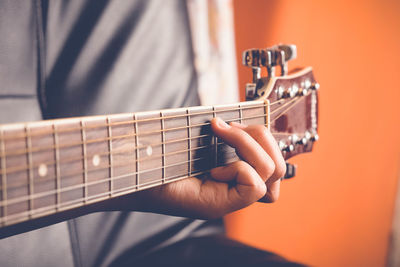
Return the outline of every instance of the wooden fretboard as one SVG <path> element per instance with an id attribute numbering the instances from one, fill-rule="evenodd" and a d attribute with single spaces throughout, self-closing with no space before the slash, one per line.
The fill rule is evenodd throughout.
<path id="1" fill-rule="evenodd" d="M 234 121 L 249 124 L 269 124 L 269 105 L 263 101 L 254 101 L 229 105 L 184 108 L 151 112 L 77 118 L 27 123 L 0 125 L 0 171 L 1 177 L 0 200 L 0 226 L 6 226 L 126 194 L 136 191 L 208 172 L 213 167 L 235 160 L 237 157 L 233 149 L 225 145 L 213 135 L 210 126 L 210 120 L 217 116 L 228 122 Z"/>

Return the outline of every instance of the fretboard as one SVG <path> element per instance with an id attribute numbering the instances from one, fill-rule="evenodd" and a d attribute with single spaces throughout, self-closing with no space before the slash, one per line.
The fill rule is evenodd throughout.
<path id="1" fill-rule="evenodd" d="M 197 176 L 207 173 L 210 169 L 237 159 L 235 151 L 213 135 L 210 125 L 212 118 L 219 117 L 228 122 L 236 121 L 250 125 L 257 124 L 269 125 L 269 105 L 263 101 L 253 101 L 229 105 L 184 108 L 160 111 L 76 118 L 27 123 L 0 125 L 0 171 L 1 177 L 0 200 L 0 226 L 5 226 L 82 206 L 193 176 Z"/>

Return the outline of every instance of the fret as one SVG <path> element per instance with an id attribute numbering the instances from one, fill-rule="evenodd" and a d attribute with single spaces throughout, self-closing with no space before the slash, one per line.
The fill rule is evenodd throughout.
<path id="1" fill-rule="evenodd" d="M 113 186 L 112 194 L 123 191 L 124 189 L 136 186 L 137 176 L 136 172 L 137 168 L 136 155 L 136 145 L 135 124 L 133 120 L 134 116 L 131 114 L 121 114 L 119 115 L 115 115 L 109 116 L 109 121 L 112 126 L 111 129 L 111 136 L 114 138 L 111 140 L 112 152 L 112 166 L 113 164 L 112 173 L 114 178 L 112 182 Z M 115 138 L 123 136 L 125 138 Z"/>
<path id="2" fill-rule="evenodd" d="M 55 156 L 56 176 L 56 209 L 59 210 L 60 210 L 61 198 L 60 190 L 61 186 L 61 179 L 60 160 L 59 141 L 58 135 L 57 132 L 57 125 L 55 122 L 52 127 L 53 127 L 53 135 L 55 150 Z"/>
<path id="3" fill-rule="evenodd" d="M 216 112 L 216 116 L 228 123 L 233 121 L 236 122 L 241 122 L 242 108 L 240 104 L 229 104 L 227 105 L 220 105 L 215 107 Z M 222 166 L 232 162 L 238 159 L 236 155 L 235 150 L 229 146 L 218 139 L 217 138 L 216 143 L 216 166 Z"/>
<path id="4" fill-rule="evenodd" d="M 187 125 L 187 108 L 183 109 L 176 109 L 167 111 L 163 111 L 164 119 L 165 153 L 165 160 L 166 182 L 172 180 L 174 176 L 187 176 L 189 172 L 188 159 L 188 148 L 189 150 L 188 135 L 189 135 Z"/>
<path id="5" fill-rule="evenodd" d="M 70 120 L 57 121 L 57 134 L 59 146 L 59 171 L 61 179 L 60 180 L 60 209 L 62 209 L 72 201 L 77 201 L 81 203 L 85 196 L 85 184 L 82 182 L 85 180 L 84 175 L 85 170 L 83 154 L 83 150 L 82 131 L 83 127 L 80 119 L 70 119 Z M 75 130 L 68 130 L 73 129 Z"/>
<path id="6" fill-rule="evenodd" d="M 140 170 L 139 161 L 140 157 L 139 148 L 139 139 L 138 124 L 138 120 L 136 112 L 133 117 L 134 121 L 134 126 L 135 140 L 135 144 L 136 162 L 136 185 L 138 190 L 140 186 L 140 173 L 139 175 Z"/>
<path id="7" fill-rule="evenodd" d="M 165 183 L 166 175 L 166 164 L 165 153 L 166 155 L 165 144 L 166 140 L 165 135 L 165 124 L 163 112 L 161 110 L 160 115 L 161 125 L 162 137 L 161 135 L 162 144 L 162 181 L 163 185 Z"/>
<path id="8" fill-rule="evenodd" d="M 84 203 L 86 203 L 88 199 L 88 187 L 87 182 L 88 184 L 88 180 L 87 175 L 88 177 L 87 170 L 87 159 L 86 142 L 86 138 L 85 125 L 83 120 L 81 120 L 81 127 L 82 145 L 83 163 L 83 177 L 84 199 Z"/>
<path id="9" fill-rule="evenodd" d="M 7 212 L 6 223 L 9 224 L 19 220 L 24 220 L 29 218 L 30 203 L 29 198 L 26 198 L 29 194 L 29 183 L 27 154 L 12 155 L 7 155 L 7 159 L 5 162 L 5 169 L 7 169 L 6 182 Z M 4 127 L 3 135 L 4 139 L 4 155 L 11 151 L 26 151 L 27 147 L 27 141 L 25 137 L 26 133 L 24 124 L 19 124 L 15 125 L 11 125 L 8 127 Z M 24 201 L 14 202 L 15 199 L 20 199 L 18 198 L 25 197 Z M 15 136 L 24 136 L 21 138 L 11 139 Z M 17 171 L 12 171 L 13 169 L 17 169 Z"/>
<path id="10" fill-rule="evenodd" d="M 216 136 L 213 137 L 214 154 L 214 166 L 212 167 L 217 167 L 218 165 L 218 137 Z M 212 108 L 213 108 L 213 118 L 216 118 L 217 117 L 216 113 L 216 109 L 214 105 Z M 223 119 L 222 117 L 221 119 Z"/>
<path id="11" fill-rule="evenodd" d="M 29 217 L 32 217 L 32 212 L 34 208 L 34 200 L 32 196 L 33 196 L 34 192 L 33 170 L 32 153 L 32 144 L 31 137 L 28 125 L 25 125 L 26 141 L 26 146 L 28 153 L 27 152 L 28 170 L 28 174 L 27 174 L 29 178 L 28 184 L 29 200 Z"/>
<path id="12" fill-rule="evenodd" d="M 264 101 L 253 101 L 251 102 L 244 102 L 242 103 L 243 109 L 242 108 L 243 118 L 245 119 L 242 120 L 244 124 L 249 125 L 265 124 L 265 116 L 261 116 L 265 114 L 265 110 Z"/>
<path id="13" fill-rule="evenodd" d="M 27 135 L 27 139 L 28 143 L 31 165 L 30 171 L 32 188 L 30 195 L 29 195 L 32 200 L 32 215 L 35 215 L 39 209 L 47 209 L 52 211 L 56 211 L 57 201 L 57 170 L 56 166 L 58 161 L 54 161 L 56 152 L 54 140 L 54 132 L 53 134 L 54 127 L 52 122 L 43 122 L 39 124 L 29 124 L 28 126 L 29 135 Z M 37 195 L 41 195 L 50 192 L 52 193 L 44 195 L 46 196 L 37 197 Z M 37 134 L 45 130 L 46 134 Z M 39 150 L 38 148 L 43 148 Z"/>
<path id="14" fill-rule="evenodd" d="M 137 123 L 138 153 L 138 158 L 140 163 L 140 167 L 138 171 L 140 174 L 140 180 L 138 184 L 139 188 L 142 184 L 162 183 L 162 174 L 163 170 L 162 165 L 162 135 L 160 119 L 160 112 L 144 112 L 136 114 Z"/>
<path id="15" fill-rule="evenodd" d="M 110 164 L 109 169 L 109 178 L 110 176 L 109 185 L 109 189 L 110 197 L 114 196 L 113 195 L 113 176 L 114 178 L 113 171 L 113 145 L 112 136 L 111 123 L 110 117 L 107 117 L 107 130 L 109 141 L 108 139 L 109 161 Z"/>
<path id="16" fill-rule="evenodd" d="M 190 111 L 190 109 L 188 108 L 186 109 L 187 117 L 187 123 L 188 141 L 188 176 L 191 176 L 192 172 L 192 147 L 191 143 L 192 138 L 191 131 Z"/>
<path id="17" fill-rule="evenodd" d="M 6 223 L 5 219 L 7 215 L 7 177 L 6 160 L 5 149 L 3 128 L 1 126 L 0 129 L 0 147 L 1 167 L 1 173 L 2 177 L 1 181 L 2 187 L 1 193 L 3 204 L 1 208 L 1 217 L 0 224 L 3 225 Z"/>
<path id="18" fill-rule="evenodd" d="M 209 106 L 204 107 L 194 107 L 190 108 L 191 136 L 191 146 L 192 154 L 191 152 L 192 163 L 191 165 L 192 173 L 197 172 L 202 172 L 207 171 L 212 168 L 214 161 L 214 150 L 213 143 L 214 137 L 211 128 L 210 122 L 214 116 L 213 107 Z M 193 161 L 193 159 L 201 159 L 199 160 Z"/>
<path id="19" fill-rule="evenodd" d="M 86 149 L 86 153 L 85 158 L 86 158 L 87 188 L 87 200 L 91 199 L 101 194 L 110 195 L 110 184 L 112 179 L 110 177 L 110 168 L 111 164 L 110 159 L 112 155 L 110 152 L 110 147 L 109 128 L 107 124 L 107 118 L 104 116 L 96 116 L 98 117 L 86 118 L 85 121 L 85 137 L 86 141 L 85 145 Z"/>

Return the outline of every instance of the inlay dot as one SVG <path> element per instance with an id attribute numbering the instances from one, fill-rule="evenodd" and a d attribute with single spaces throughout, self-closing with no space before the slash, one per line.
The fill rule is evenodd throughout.
<path id="1" fill-rule="evenodd" d="M 146 151 L 147 155 L 150 156 L 151 156 L 153 151 L 152 152 L 152 147 L 151 146 L 147 146 Z"/>
<path id="2" fill-rule="evenodd" d="M 99 154 L 98 156 L 97 154 L 93 156 L 92 161 L 93 165 L 95 166 L 99 166 L 101 160 Z"/>
<path id="3" fill-rule="evenodd" d="M 46 164 L 40 164 L 38 168 L 38 173 L 40 177 L 42 177 L 46 176 L 48 171 L 47 166 Z"/>

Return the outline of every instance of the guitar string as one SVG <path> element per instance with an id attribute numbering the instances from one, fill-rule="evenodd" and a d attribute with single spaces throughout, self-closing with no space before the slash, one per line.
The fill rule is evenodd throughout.
<path id="1" fill-rule="evenodd" d="M 62 162 L 58 161 L 60 163 L 66 163 L 78 160 L 90 159 L 92 157 L 96 155 L 100 156 L 105 155 L 116 155 L 122 153 L 120 152 L 125 152 L 132 151 L 136 149 L 141 150 L 146 149 L 149 147 L 155 147 L 166 144 L 170 144 L 179 142 L 199 139 L 213 136 L 209 134 L 204 134 L 202 135 L 194 136 L 190 138 L 183 138 L 177 139 L 161 142 L 142 145 L 138 147 L 131 150 L 115 150 L 111 152 L 107 152 L 91 154 L 86 157 L 82 157 L 68 158 L 63 160 Z M 61 147 L 59 146 L 50 147 L 51 149 L 45 149 L 42 151 L 48 151 L 53 153 L 53 149 L 68 148 L 84 144 L 86 145 L 89 143 L 80 143 Z M 11 173 L 28 170 L 23 166 L 18 166 L 14 167 L 9 167 L 7 173 Z M 52 165 L 58 162 L 53 161 L 46 161 L 48 162 L 43 162 L 33 165 L 33 167 L 39 167 L 41 164 Z M 115 138 L 120 139 L 133 137 L 133 135 L 125 135 L 121 136 L 116 136 L 122 138 Z M 265 116 L 254 116 L 245 118 L 247 119 L 261 118 Z M 106 140 L 101 139 L 101 141 L 116 141 L 113 139 L 104 139 Z M 233 119 L 226 122 L 233 122 L 239 119 Z M 32 151 L 25 151 L 28 153 L 32 153 Z M 26 153 L 22 154 L 17 154 L 26 156 Z M 13 153 L 12 156 L 16 156 Z M 33 151 L 36 152 L 38 151 Z"/>
<path id="2" fill-rule="evenodd" d="M 129 176 L 133 176 L 137 174 L 142 174 L 146 172 L 154 171 L 158 170 L 162 168 L 167 168 L 173 166 L 181 165 L 182 164 L 191 163 L 204 158 L 196 158 L 194 160 L 175 163 L 171 165 L 163 166 L 160 168 L 155 168 L 147 170 L 139 171 L 141 170 L 131 173 L 126 174 Z M 28 199 L 32 199 L 37 198 L 35 194 L 33 195 L 25 196 L 4 201 L 6 204 L 10 205 L 10 201 L 12 203 L 16 202 L 27 201 L 26 198 Z M 110 177 L 99 181 L 95 181 L 88 183 L 73 186 L 75 187 L 78 186 L 78 188 L 81 187 L 86 187 L 91 185 L 100 183 L 105 182 L 109 182 L 110 178 L 114 181 L 118 179 L 117 177 Z M 42 195 L 39 196 L 43 198 L 43 194 L 53 195 L 51 194 L 59 192 L 60 189 L 56 190 L 54 190 L 49 192 L 37 193 Z M 62 188 L 62 191 L 69 191 L 74 189 L 72 188 L 71 190 L 71 185 L 70 187 L 66 187 Z M 3 201 L 1 201 L 1 203 L 0 207 L 4 205 Z M 230 153 L 234 153 L 233 150 L 232 152 L 228 152 Z M 205 158 L 204 159 L 208 159 L 209 158 Z M 92 170 L 90 171 L 94 171 L 96 170 Z M 165 178 L 163 179 L 167 179 L 169 178 Z M 21 199 L 25 199 L 23 200 L 19 200 Z"/>
<path id="3" fill-rule="evenodd" d="M 130 162 L 127 164 L 118 164 L 120 165 L 113 164 L 112 168 L 113 167 L 124 167 L 133 166 L 137 162 L 141 162 L 149 160 L 152 160 L 166 156 L 178 154 L 183 154 L 189 152 L 195 152 L 202 149 L 209 148 L 213 148 L 214 144 L 209 145 L 201 146 L 191 149 L 179 150 L 164 154 L 159 154 L 152 156 L 147 157 L 133 160 L 134 153 L 125 156 L 132 158 L 132 160 L 125 160 Z M 92 169 L 88 167 L 85 171 L 81 171 L 62 174 L 63 178 L 84 174 L 82 173 L 87 172 L 94 172 L 109 169 L 112 165 L 104 165 Z M 35 180 L 37 183 L 50 181 L 54 181 L 57 176 L 47 176 L 41 177 L 37 177 Z M 8 189 L 22 187 L 20 186 L 25 186 L 28 184 L 13 184 L 13 187 L 7 186 Z M 86 158 L 83 157 L 75 161 L 81 161 Z M 25 168 L 21 171 L 26 171 L 29 169 Z M 222 145 L 226 143 L 218 143 L 218 145 Z M 0 186 L 0 190 L 3 188 Z M 126 151 L 129 152 L 134 152 L 132 151 Z M 66 162 L 61 162 L 64 163 Z"/>
<path id="4" fill-rule="evenodd" d="M 146 160 L 153 160 L 157 158 L 162 158 L 168 155 L 183 154 L 190 152 L 195 152 L 202 149 L 208 148 L 212 148 L 215 144 L 206 145 L 197 147 L 192 149 L 179 150 L 164 154 L 159 154 L 152 156 L 147 157 L 133 160 L 126 164 L 120 164 L 116 165 L 115 162 L 111 167 L 111 164 L 107 165 L 103 165 L 92 169 L 88 168 L 84 171 L 80 171 L 71 173 L 65 173 L 61 176 L 65 179 L 72 176 L 81 175 L 85 172 L 89 173 L 92 172 L 96 172 L 108 169 L 112 167 L 124 167 L 133 166 L 137 162 L 142 162 Z M 51 176 L 47 175 L 43 177 L 35 177 L 35 183 L 41 183 L 50 181 L 54 181 L 58 176 Z M 6 189 L 13 189 L 28 186 L 24 183 L 15 184 L 14 182 L 13 186 L 7 186 Z M 69 162 L 78 161 L 85 159 L 82 157 L 78 159 L 74 159 Z M 220 146 L 225 144 L 224 142 L 220 142 L 216 145 Z M 179 165 L 184 163 L 179 162 L 178 163 L 174 163 L 174 165 L 178 164 Z M 126 150 L 123 152 L 133 152 L 130 150 Z M 28 169 L 27 167 L 21 171 L 27 171 Z M 0 185 L 0 191 L 4 188 Z M 128 157 L 133 156 L 133 154 L 126 156 Z M 110 153 L 104 153 L 105 156 Z M 171 166 L 162 166 L 166 168 Z M 149 170 L 141 170 L 145 172 Z M 290 135 L 288 134 L 282 134 L 283 135 Z M 64 160 L 62 163 L 66 163 Z M 13 173 L 16 173 L 15 169 Z M 188 162 L 183 162 L 186 163 Z M 149 169 L 152 170 L 154 169 Z"/>
<path id="5" fill-rule="evenodd" d="M 90 144 L 94 143 L 107 141 L 121 139 L 129 137 L 134 137 L 138 136 L 141 137 L 152 134 L 159 134 L 163 132 L 166 132 L 180 130 L 187 130 L 185 129 L 210 125 L 209 121 L 208 123 L 204 123 L 193 125 L 176 127 L 172 128 L 163 129 L 155 131 L 151 131 L 140 133 L 134 133 L 125 135 L 102 138 L 95 139 L 91 139 L 85 142 L 82 141 L 78 142 L 59 145 L 58 146 L 52 145 L 28 149 L 24 148 L 23 149 L 13 150 L 12 152 L 8 152 L 5 156 L 25 155 L 26 153 L 30 153 L 56 149 L 65 148 L 86 144 Z M 281 109 L 292 103 L 294 99 L 291 100 L 280 107 L 271 112 L 269 115 L 273 115 Z M 242 118 L 242 120 L 257 118 L 263 118 L 266 114 L 262 115 L 254 116 L 252 117 Z M 240 119 L 234 119 L 239 121 Z M 106 127 L 105 125 L 100 127 Z M 57 131 L 57 134 L 61 132 Z M 231 120 L 230 122 L 235 120 Z M 259 108 L 261 107 L 256 107 Z M 83 128 L 78 128 L 81 129 Z"/>
<path id="6" fill-rule="evenodd" d="M 0 201 L 0 207 L 3 207 L 6 203 L 8 206 L 22 202 L 28 201 L 31 199 L 35 199 L 56 194 L 78 189 L 82 189 L 85 187 L 92 186 L 103 183 L 108 183 L 111 178 L 114 182 L 121 179 L 126 178 L 130 176 L 134 176 L 155 171 L 161 170 L 163 167 L 168 168 L 184 164 L 193 163 L 197 161 L 204 160 L 209 160 L 209 157 L 203 157 L 195 158 L 191 160 L 183 161 L 165 166 L 146 170 L 133 172 L 113 177 L 107 177 L 100 180 L 93 181 L 86 183 L 78 184 L 49 191 L 36 193 L 29 195 L 16 198 L 9 199 L 5 202 L 4 200 Z M 163 178 L 151 182 L 154 183 L 159 182 L 163 180 L 167 180 L 178 175 L 174 175 L 172 176 Z M 226 153 L 225 155 L 236 154 L 234 150 Z M 145 186 L 142 184 L 137 184 L 138 187 Z M 185 174 L 180 174 L 185 176 L 188 172 L 186 170 Z M 210 168 L 206 170 L 208 171 L 215 167 Z M 110 191 L 107 192 L 110 194 Z"/>
<path id="7" fill-rule="evenodd" d="M 115 177 L 110 177 L 104 181 L 95 181 L 95 183 L 107 182 L 110 179 L 118 179 Z M 87 183 L 83 185 L 79 185 L 79 187 L 88 186 L 92 184 L 93 182 L 89 183 Z M 74 190 L 67 187 L 62 189 L 64 191 Z M 142 171 L 142 173 L 145 172 L 153 171 L 160 168 L 155 168 L 157 169 L 145 170 L 147 171 Z M 35 194 L 34 196 L 31 195 L 26 198 L 29 199 L 36 198 Z M 186 162 L 175 164 L 174 165 L 174 166 L 184 164 L 189 162 L 187 160 Z M 139 172 L 128 174 L 130 176 L 134 175 L 138 173 L 140 174 L 140 170 Z M 16 199 L 11 199 L 13 200 L 8 200 L 8 203 L 14 203 L 10 201 L 16 201 Z M 53 192 L 52 193 L 46 192 L 51 195 L 54 192 L 60 191 L 58 190 L 53 190 Z M 202 158 L 198 158 L 191 161 L 193 162 L 193 161 L 201 159 Z M 1 202 L 2 205 L 5 203 Z M 163 179 L 169 179 L 167 178 L 169 177 L 165 178 Z M 168 166 L 163 166 L 166 167 L 170 167 Z M 28 200 L 24 200 L 22 201 L 26 201 Z M 235 152 L 230 152 L 233 153 Z M 140 186 L 142 185 L 137 185 Z M 43 197 L 42 195 L 41 197 Z M 21 199 L 20 197 L 19 199 Z"/>
<path id="8" fill-rule="evenodd" d="M 155 121 L 179 118 L 185 118 L 188 116 L 211 115 L 215 112 L 221 113 L 225 112 L 243 110 L 261 108 L 268 106 L 265 102 L 261 101 L 254 101 L 250 102 L 245 102 L 238 103 L 239 107 L 232 108 L 222 109 L 214 111 L 206 111 L 194 113 L 187 113 L 183 114 L 173 115 L 158 117 L 143 119 L 137 119 L 111 123 L 107 124 L 95 125 L 89 125 L 85 126 L 85 130 L 90 130 L 92 129 L 105 127 L 127 125 L 135 123 L 139 123 Z M 58 133 L 64 133 L 68 132 L 81 131 L 83 127 L 71 127 L 67 129 L 61 129 L 56 132 Z M 24 134 L 9 136 L 3 136 L 4 140 L 23 139 L 27 137 L 25 132 Z M 29 134 L 32 137 L 43 135 L 50 135 L 54 133 L 53 129 L 52 131 L 41 131 Z M 269 106 L 275 105 L 285 101 L 284 99 L 281 99 L 272 103 L 269 103 Z M 170 112 L 175 109 L 169 110 L 163 110 L 155 112 L 154 110 L 154 114 L 160 114 L 160 112 Z M 122 115 L 144 114 L 148 112 L 138 112 L 136 113 L 126 113 Z M 187 108 L 178 108 L 174 110 L 183 110 L 196 108 L 198 107 L 189 107 Z M 66 120 L 74 120 L 74 118 L 69 118 L 65 119 L 56 119 L 53 121 Z M 204 106 L 206 108 L 213 106 Z M 106 120 L 106 116 L 104 116 L 104 120 Z M 153 111 L 149 111 L 150 114 Z M 243 106 L 240 105 L 243 103 Z M 220 106 L 221 108 L 224 106 Z"/>
<path id="9" fill-rule="evenodd" d="M 140 146 L 134 149 L 142 150 L 140 149 L 146 149 L 149 147 L 153 147 L 165 144 L 168 144 L 178 142 L 186 141 L 208 137 L 212 135 L 205 134 L 189 138 L 184 138 L 178 139 L 162 142 L 149 144 Z M 113 151 L 112 153 L 110 152 L 98 153 L 84 157 L 67 158 L 64 161 L 58 162 L 59 164 L 66 163 L 79 160 L 90 159 L 96 155 L 100 156 L 107 155 L 116 155 L 127 151 Z M 22 171 L 26 171 L 31 168 L 27 168 L 24 166 L 17 166 L 15 167 L 9 167 L 6 172 L 9 174 Z M 69 144 L 62 147 L 60 146 L 53 146 L 48 148 L 55 149 L 66 148 L 84 144 L 87 146 L 88 142 L 83 142 L 76 144 Z M 48 165 L 53 165 L 57 163 L 53 161 L 43 162 L 32 165 L 34 169 L 43 164 Z M 118 136 L 111 138 L 101 139 L 101 141 L 105 141 L 114 140 L 113 138 L 118 139 L 118 137 L 126 138 L 134 136 L 132 135 L 125 135 L 123 136 Z M 263 118 L 265 115 L 260 115 L 256 116 L 242 118 L 242 120 L 247 120 L 257 118 Z M 240 120 L 240 118 L 238 119 L 227 120 L 227 122 L 231 122 Z M 27 153 L 33 153 L 30 151 L 25 151 L 26 153 L 20 155 L 24 155 Z M 205 123 L 200 126 L 209 125 L 209 123 Z M 154 158 L 152 157 L 147 157 L 143 159 Z M 46 151 L 49 149 L 42 149 L 42 151 Z M 272 122 L 278 118 L 277 116 Z M 189 129 L 190 127 L 185 126 Z M 96 140 L 97 142 L 101 142 L 100 141 Z M 16 154 L 11 154 L 14 156 Z M 38 151 L 33 151 L 34 152 Z"/>
<path id="10" fill-rule="evenodd" d="M 25 214 L 32 212 L 32 218 L 37 218 L 46 215 L 54 214 L 58 211 L 63 211 L 71 209 L 75 207 L 81 207 L 83 202 L 84 198 L 67 201 L 62 203 L 62 207 L 59 207 L 56 203 L 56 205 L 47 206 L 34 209 L 35 214 L 31 211 L 25 211 L 7 215 L 3 217 L 0 217 L 0 224 L 6 225 L 10 225 L 19 221 L 23 221 L 27 218 Z M 208 170 L 193 173 L 193 176 L 182 176 L 176 175 L 163 182 L 160 180 L 155 182 L 153 181 L 145 183 L 138 185 L 133 185 L 120 189 L 112 191 L 113 195 L 114 196 L 110 196 L 110 192 L 105 192 L 90 196 L 87 197 L 88 201 L 88 204 L 92 204 L 98 202 L 118 196 L 126 195 L 137 191 L 146 189 L 155 186 L 169 183 L 185 179 L 185 178 L 202 175 L 207 173 L 210 171 Z M 14 220 L 9 224 L 6 223 L 12 219 Z M 106 196 L 106 198 L 103 197 Z"/>
<path id="11" fill-rule="evenodd" d="M 57 178 L 55 177 L 46 176 L 47 179 L 41 179 L 36 178 L 35 181 L 39 182 L 43 182 L 47 180 L 51 180 Z M 188 152 L 190 151 L 188 150 L 181 150 L 179 151 L 175 151 L 170 153 L 166 153 L 166 155 L 183 153 Z M 80 171 L 82 172 L 75 173 L 71 173 L 63 175 L 64 178 L 70 176 L 82 174 L 84 172 Z M 87 169 L 84 171 L 98 171 L 105 168 L 109 168 L 111 166 L 103 166 L 103 168 L 96 168 L 91 170 L 87 170 Z M 213 145 L 204 146 L 193 149 L 191 150 L 193 151 L 206 148 L 209 147 L 211 147 L 215 144 L 211 144 Z M 146 157 L 139 161 L 141 161 L 154 159 L 156 157 Z M 118 167 L 123 167 L 131 164 L 134 163 L 133 161 L 132 163 L 121 165 L 115 166 Z M 161 157 L 166 156 L 161 154 L 162 155 L 156 155 L 157 157 Z M 79 159 L 75 159 L 78 160 L 83 160 L 83 158 L 81 156 Z M 19 187 L 14 185 L 13 187 L 9 187 L 7 188 Z M 24 171 L 28 170 L 29 169 L 25 168 Z M 220 145 L 224 143 L 222 143 L 217 144 Z M 136 163 L 139 160 L 135 160 Z M 16 170 L 12 171 L 15 172 L 16 172 Z M 0 187 L 1 190 L 3 188 L 1 187 Z M 85 158 L 88 159 L 88 157 Z M 7 172 L 10 173 L 12 172 Z"/>
<path id="12" fill-rule="evenodd" d="M 133 156 L 133 152 L 131 149 L 127 150 L 120 149 L 122 150 L 113 150 L 112 153 L 108 152 L 99 153 L 95 154 L 90 154 L 85 157 L 68 158 L 63 160 L 62 162 L 58 161 L 51 161 L 43 162 L 40 164 L 32 165 L 32 169 L 38 168 L 43 164 L 47 166 L 51 166 L 57 164 L 61 164 L 70 163 L 76 161 L 81 161 L 85 159 L 89 159 L 95 156 L 114 156 L 120 154 L 123 156 L 129 157 Z M 215 145 L 213 144 L 209 144 L 211 145 L 199 146 L 192 149 L 178 150 L 163 154 L 159 154 L 152 156 L 148 156 L 144 158 L 141 157 L 140 160 L 135 160 L 127 164 L 114 165 L 111 167 L 123 167 L 130 166 L 130 164 L 134 164 L 139 161 L 140 162 L 154 159 L 160 157 L 168 156 L 176 154 L 183 154 L 189 152 L 212 147 Z M 53 180 L 58 176 L 51 176 L 47 175 L 43 177 L 36 177 L 35 180 L 36 183 L 45 182 Z M 8 168 L 8 175 L 10 174 L 27 171 L 29 168 L 23 167 Z M 104 165 L 91 169 L 87 169 L 88 172 L 92 172 L 110 168 L 112 165 Z M 83 174 L 83 170 L 79 172 L 63 174 L 64 178 L 71 176 Z M 27 185 L 25 184 L 13 184 L 13 187 L 7 186 L 8 189 L 16 188 Z M 295 134 L 300 135 L 297 133 L 271 133 L 274 135 L 291 135 Z M 204 135 L 195 137 L 190 138 L 191 140 L 199 138 L 207 137 L 210 135 Z M 217 144 L 220 145 L 225 145 L 224 141 Z M 189 140 L 189 138 L 181 139 L 179 141 Z M 131 153 L 131 155 L 127 155 L 123 153 Z M 2 187 L 0 184 L 0 191 Z"/>
<path id="13" fill-rule="evenodd" d="M 150 118 L 134 120 L 129 120 L 120 122 L 116 122 L 109 124 L 95 125 L 91 125 L 85 126 L 85 130 L 105 127 L 112 126 L 116 126 L 135 123 L 140 122 L 138 123 L 153 121 L 157 121 L 163 119 L 170 119 L 182 117 L 201 115 L 211 115 L 217 112 L 221 113 L 231 111 L 232 111 L 261 108 L 263 107 L 275 105 L 285 101 L 285 99 L 280 99 L 276 101 L 268 104 L 261 100 L 258 100 L 246 102 L 242 102 L 238 103 L 238 107 L 234 108 L 200 112 L 194 113 L 188 113 L 176 115 Z M 83 127 L 70 127 L 72 128 L 58 130 L 57 133 L 63 133 L 75 131 L 81 131 Z M 32 137 L 43 135 L 52 134 L 54 133 L 53 129 L 52 131 L 42 131 L 29 134 Z M 10 140 L 22 138 L 26 138 L 26 133 L 20 135 L 8 136 L 2 137 L 6 140 Z M 309 91 L 306 95 L 302 96 L 296 96 L 288 102 L 293 101 L 293 99 L 306 97 L 311 94 Z M 190 107 L 186 108 L 178 108 L 174 110 L 181 110 L 183 111 L 192 108 L 197 108 L 198 107 Z M 154 111 L 154 114 L 158 114 L 164 110 L 159 111 Z M 130 113 L 140 115 L 142 113 L 147 113 L 145 112 L 140 112 L 136 113 Z M 69 120 L 69 118 L 65 119 L 55 119 L 55 121 L 62 120 Z M 170 112 L 175 109 L 165 110 L 166 112 Z M 219 106 L 218 105 L 214 107 L 223 108 L 223 105 Z M 206 108 L 210 108 L 214 106 L 212 106 L 203 106 Z M 130 114 L 128 113 L 120 115 L 125 115 Z M 261 105 L 257 105 L 258 102 Z M 106 116 L 104 116 L 104 117 L 106 121 Z M 72 121 L 74 118 L 71 118 Z M 253 106 L 250 104 L 254 104 Z M 149 111 L 150 113 L 153 111 Z"/>

